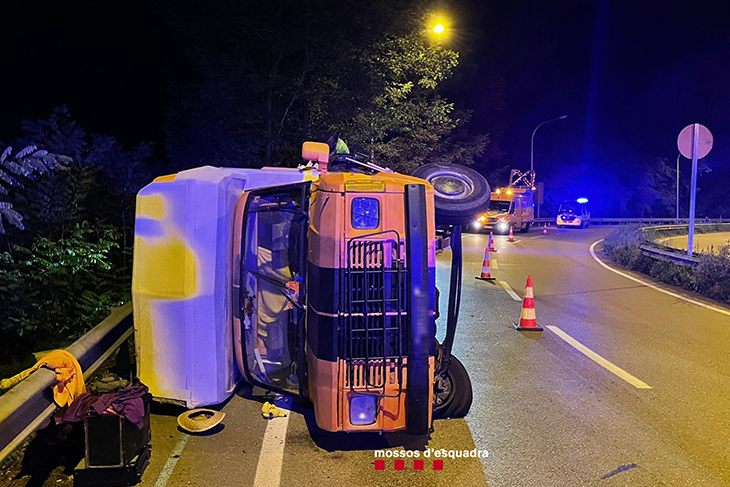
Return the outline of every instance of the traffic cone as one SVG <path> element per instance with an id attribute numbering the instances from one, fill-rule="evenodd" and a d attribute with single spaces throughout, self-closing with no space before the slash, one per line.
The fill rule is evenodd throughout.
<path id="1" fill-rule="evenodd" d="M 517 330 L 524 331 L 543 331 L 543 329 L 537 325 L 536 319 L 533 288 L 531 276 L 528 276 L 524 293 L 521 315 L 519 323 L 514 323 L 513 325 Z"/>
<path id="2" fill-rule="evenodd" d="M 508 241 L 510 242 L 514 242 L 513 229 L 513 228 L 511 225 L 509 231 L 509 236 Z"/>
<path id="3" fill-rule="evenodd" d="M 493 236 L 493 232 L 491 230 L 490 232 L 487 250 L 489 252 L 496 252 L 497 250 L 494 246 Z"/>
<path id="4" fill-rule="evenodd" d="M 543 235 L 547 235 L 548 231 L 547 233 L 547 224 L 544 224 L 543 233 Z"/>
<path id="5" fill-rule="evenodd" d="M 480 280 L 489 281 L 493 281 L 496 279 L 491 277 L 490 270 L 489 254 L 489 250 L 490 249 L 486 248 L 484 254 L 482 269 L 480 276 L 475 278 Z"/>

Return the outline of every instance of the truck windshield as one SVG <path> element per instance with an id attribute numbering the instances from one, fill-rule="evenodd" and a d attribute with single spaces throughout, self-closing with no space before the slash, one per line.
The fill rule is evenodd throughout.
<path id="1" fill-rule="evenodd" d="M 511 202 L 509 201 L 491 200 L 489 204 L 489 210 L 493 211 L 502 212 L 508 212 L 510 205 Z"/>

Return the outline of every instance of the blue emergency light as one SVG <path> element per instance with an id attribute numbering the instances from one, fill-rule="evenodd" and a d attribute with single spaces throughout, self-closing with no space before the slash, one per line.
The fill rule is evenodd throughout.
<path id="1" fill-rule="evenodd" d="M 579 198 L 575 201 L 580 204 L 584 204 L 588 202 L 588 199 L 586 198 Z"/>

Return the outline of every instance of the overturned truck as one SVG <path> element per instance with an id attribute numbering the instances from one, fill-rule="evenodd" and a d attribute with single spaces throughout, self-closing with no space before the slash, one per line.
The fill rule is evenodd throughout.
<path id="1" fill-rule="evenodd" d="M 490 189 L 483 177 L 471 169 L 449 164 L 425 164 L 412 176 L 401 175 L 352 155 L 335 155 L 328 144 L 306 142 L 301 155 L 309 164 L 296 168 L 243 169 L 203 167 L 157 178 L 138 193 L 136 209 L 133 296 L 138 375 L 157 399 L 192 407 L 220 403 L 231 395 L 240 377 L 253 385 L 312 401 L 318 426 L 327 431 L 406 431 L 418 435 L 427 434 L 435 418 L 464 417 L 472 402 L 471 382 L 462 364 L 450 354 L 456 330 L 461 282 L 461 225 L 468 224 L 488 205 Z M 445 342 L 436 341 L 438 310 L 435 270 L 437 234 L 449 237 L 453 248 Z"/>

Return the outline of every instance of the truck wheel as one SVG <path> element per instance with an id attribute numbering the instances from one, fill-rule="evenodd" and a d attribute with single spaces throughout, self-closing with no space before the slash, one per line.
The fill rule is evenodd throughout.
<path id="1" fill-rule="evenodd" d="M 473 394 L 470 379 L 466 370 L 459 360 L 452 355 L 449 368 L 444 375 L 435 377 L 434 388 L 433 419 L 457 418 L 461 418 L 465 417 L 471 406 L 473 399 Z"/>
<path id="2" fill-rule="evenodd" d="M 528 233 L 531 227 L 531 222 L 527 222 L 525 225 L 525 227 L 520 229 L 521 234 L 522 233 Z"/>
<path id="3" fill-rule="evenodd" d="M 491 189 L 485 178 L 475 170 L 458 164 L 442 163 L 430 163 L 421 166 L 414 171 L 413 176 L 426 180 L 435 188 L 435 219 L 437 225 L 463 225 L 472 223 L 483 212 L 487 210 L 491 195 Z"/>

